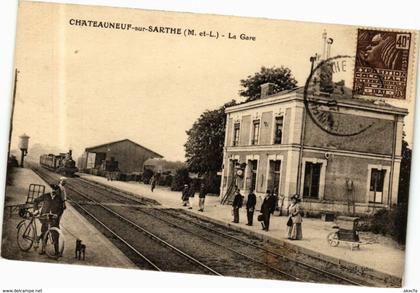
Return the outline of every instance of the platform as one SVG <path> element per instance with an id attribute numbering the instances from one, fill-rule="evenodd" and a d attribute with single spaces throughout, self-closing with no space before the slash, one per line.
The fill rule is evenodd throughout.
<path id="1" fill-rule="evenodd" d="M 244 207 L 240 212 L 240 224 L 231 223 L 233 219 L 231 212 L 231 206 L 223 205 L 219 204 L 219 198 L 215 196 L 207 196 L 205 206 L 204 212 L 198 212 L 198 192 L 192 201 L 192 209 L 187 210 L 200 216 L 216 222 L 253 235 L 269 241 L 278 241 L 306 253 L 314 254 L 329 261 L 346 265 L 350 267 L 354 265 L 356 270 L 371 270 L 380 273 L 388 274 L 398 278 L 402 278 L 404 271 L 405 251 L 389 238 L 371 233 L 361 233 L 361 238 L 375 243 L 362 246 L 360 250 L 351 250 L 349 246 L 340 243 L 339 247 L 331 247 L 327 242 L 327 235 L 334 230 L 332 229 L 333 223 L 321 221 L 320 219 L 308 218 L 304 218 L 302 226 L 303 232 L 303 240 L 295 241 L 286 239 L 286 228 L 287 217 L 272 216 L 270 223 L 270 232 L 262 231 L 260 225 L 256 219 L 258 213 L 254 213 L 254 226 L 246 226 L 246 212 Z M 181 196 L 181 192 L 174 192 L 165 187 L 157 186 L 153 193 L 151 192 L 150 185 L 136 182 L 106 181 L 106 178 L 84 174 L 80 174 L 83 178 L 105 184 L 146 197 L 156 200 L 161 203 L 163 207 L 178 208 L 182 208 Z"/>
<path id="2" fill-rule="evenodd" d="M 32 248 L 27 252 L 23 252 L 18 248 L 16 240 L 16 226 L 22 219 L 14 212 L 11 216 L 7 207 L 4 212 L 4 219 L 2 235 L 1 256 L 6 259 L 15 260 L 33 261 L 97 266 L 127 268 L 137 268 L 134 264 L 100 232 L 72 207 L 68 202 L 67 207 L 63 215 L 60 225 L 62 231 L 65 238 L 65 247 L 63 257 L 57 260 L 50 259 L 45 255 L 40 255 Z M 51 190 L 45 182 L 37 175 L 32 170 L 24 168 L 15 168 L 13 171 L 13 186 L 6 186 L 5 206 L 7 206 L 25 203 L 29 184 L 33 183 L 46 185 L 46 191 Z M 79 260 L 74 257 L 75 243 L 77 238 L 81 239 L 86 246 L 86 256 L 85 260 Z"/>

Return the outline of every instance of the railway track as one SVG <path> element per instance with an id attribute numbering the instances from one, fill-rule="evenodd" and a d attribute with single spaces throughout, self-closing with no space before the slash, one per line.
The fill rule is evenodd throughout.
<path id="1" fill-rule="evenodd" d="M 360 286 L 373 286 L 361 278 L 355 279 L 348 276 L 343 276 L 338 273 L 330 272 L 322 268 L 304 262 L 299 260 L 295 252 L 282 248 L 283 252 L 278 252 L 273 249 L 269 249 L 261 245 L 256 244 L 255 241 L 261 242 L 255 238 L 254 242 L 250 241 L 248 235 L 241 235 L 247 237 L 240 237 L 228 233 L 239 234 L 228 230 L 225 227 L 204 221 L 180 209 L 145 209 L 140 207 L 135 210 L 146 214 L 160 221 L 201 238 L 211 243 L 216 246 L 222 246 L 226 249 L 250 259 L 255 262 L 266 266 L 275 271 L 285 272 L 293 272 L 293 274 L 286 273 L 287 276 L 295 280 L 303 280 L 307 281 Z M 83 180 L 84 184 L 94 184 L 87 180 Z M 191 226 L 200 227 L 194 230 Z M 239 247 L 238 249 L 232 249 L 229 247 Z M 258 260 L 264 258 L 265 262 Z M 305 276 L 304 278 L 296 277 L 297 276 Z M 267 258 L 267 254 L 273 256 Z M 95 182 L 94 186 L 99 186 Z M 182 226 L 188 226 L 188 229 Z M 204 233 L 204 230 L 209 233 Z M 254 254 L 254 257 L 249 256 Z"/>
<path id="2" fill-rule="evenodd" d="M 229 249 L 222 245 L 215 245 L 216 243 L 212 242 L 205 238 L 197 236 L 178 225 L 174 225 L 167 221 L 163 225 L 157 221 L 152 217 L 139 217 L 138 206 L 134 207 L 134 210 L 129 210 L 124 206 L 110 206 L 105 208 L 110 211 L 117 216 L 126 218 L 132 225 L 136 223 L 142 223 L 142 230 L 146 225 L 148 231 L 152 230 L 161 237 L 172 243 L 176 243 L 176 247 L 182 247 L 183 251 L 189 251 L 186 253 L 195 259 L 200 259 L 213 268 L 226 274 L 235 276 L 267 278 L 276 279 L 302 281 L 303 280 L 277 268 L 250 257 L 233 249 Z M 78 185 L 77 190 L 71 189 L 77 192 L 86 199 L 92 201 L 92 197 L 98 198 L 100 196 L 91 194 L 87 196 L 82 193 Z M 169 256 L 165 256 L 165 260 L 173 261 Z M 188 270 L 182 269 L 181 272 L 188 272 Z M 105 191 L 94 191 L 97 193 L 102 193 Z"/>
<path id="3" fill-rule="evenodd" d="M 184 257 L 191 264 L 200 267 L 198 271 L 186 265 L 179 267 L 174 271 L 212 274 L 303 281 L 364 286 L 375 286 L 374 282 L 368 282 L 359 276 L 354 276 L 350 274 L 342 275 L 340 270 L 329 265 L 327 270 L 314 263 L 313 257 L 309 262 L 307 258 L 289 250 L 274 248 L 275 245 L 264 243 L 260 240 L 236 231 L 230 230 L 223 226 L 208 222 L 182 210 L 174 209 L 153 208 L 151 202 L 137 201 L 131 197 L 121 196 L 122 191 L 115 192 L 99 183 L 92 183 L 88 180 L 71 179 L 67 185 L 70 189 L 73 202 L 86 214 L 97 222 L 102 222 L 103 230 L 113 230 L 108 232 L 110 236 L 118 239 L 118 236 L 127 242 L 124 246 L 134 246 L 132 242 L 125 240 L 130 237 L 118 234 L 114 229 L 118 230 L 128 226 L 145 235 L 156 242 L 160 241 L 160 245 L 168 247 L 173 246 L 172 251 L 181 250 L 175 254 Z M 141 259 L 139 267 L 158 270 L 173 271 L 172 269 L 155 263 L 144 254 L 144 250 L 133 247 L 137 252 L 130 248 L 132 254 L 136 254 Z M 118 219 L 121 223 L 112 229 L 109 223 L 105 223 L 104 218 Z M 205 246 L 206 249 L 195 251 L 190 249 L 184 244 L 188 240 L 193 247 Z M 236 268 L 232 268 L 227 261 L 236 263 Z M 172 257 L 165 255 L 165 259 L 172 261 Z M 45 178 L 51 174 L 39 174 Z M 246 271 L 242 269 L 246 266 Z"/>
<path id="4" fill-rule="evenodd" d="M 217 275 L 221 276 L 221 274 L 154 234 L 119 214 L 97 201 L 93 200 L 71 187 L 70 186 L 69 198 L 75 206 L 96 223 L 107 236 L 119 242 L 119 246 L 123 251 L 139 268 L 161 271 L 176 271 L 194 273 Z M 34 168 L 33 170 L 44 180 L 48 183 L 56 182 L 58 180 L 54 177 L 42 170 Z M 95 205 L 78 203 L 76 196 L 88 199 L 91 202 L 95 203 Z M 163 255 L 172 261 L 166 261 L 161 257 Z"/>

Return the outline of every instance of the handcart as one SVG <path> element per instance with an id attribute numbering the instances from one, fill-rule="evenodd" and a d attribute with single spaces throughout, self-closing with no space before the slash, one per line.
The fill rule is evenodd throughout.
<path id="1" fill-rule="evenodd" d="M 33 206 L 33 203 L 34 199 L 41 195 L 45 192 L 45 187 L 44 185 L 36 184 L 30 184 L 28 190 L 26 202 L 22 204 L 8 205 L 5 207 L 9 209 L 9 213 L 10 217 L 11 217 L 14 211 L 18 211 L 19 216 L 24 217 L 26 213 L 27 210 Z"/>
<path id="2" fill-rule="evenodd" d="M 360 246 L 366 244 L 371 244 L 371 242 L 362 242 L 359 237 L 358 224 L 359 218 L 356 217 L 338 216 L 335 224 L 333 227 L 336 231 L 329 233 L 327 237 L 327 240 L 330 246 L 337 247 L 340 243 L 344 243 L 349 245 L 351 250 L 356 249 L 354 248 L 360 249 Z"/>

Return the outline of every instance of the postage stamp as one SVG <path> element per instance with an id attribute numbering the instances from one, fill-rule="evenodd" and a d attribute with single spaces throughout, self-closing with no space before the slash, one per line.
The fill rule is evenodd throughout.
<path id="1" fill-rule="evenodd" d="M 359 29 L 358 31 L 354 77 L 354 93 L 358 95 L 363 95 L 384 98 L 388 98 L 406 100 L 407 79 L 407 75 L 409 60 L 409 54 L 411 39 L 411 33 L 407 32 L 396 32 L 366 29 Z"/>

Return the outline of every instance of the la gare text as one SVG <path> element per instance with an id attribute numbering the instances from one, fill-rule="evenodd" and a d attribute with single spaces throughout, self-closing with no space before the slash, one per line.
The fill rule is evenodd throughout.
<path id="1" fill-rule="evenodd" d="M 256 41 L 256 37 L 254 36 L 243 33 L 238 33 L 238 34 L 229 32 L 227 33 L 221 33 L 217 31 L 211 30 L 206 30 L 184 29 L 177 27 L 155 26 L 137 26 L 127 23 L 100 21 L 93 20 L 73 19 L 73 18 L 68 21 L 71 26 L 76 26 L 98 28 L 106 29 L 127 30 L 132 30 L 142 32 L 156 33 L 165 34 L 189 36 L 193 36 L 214 38 L 219 39 L 217 38 L 234 39 L 232 40 L 240 39 L 238 40 Z"/>

